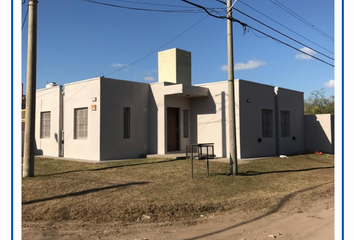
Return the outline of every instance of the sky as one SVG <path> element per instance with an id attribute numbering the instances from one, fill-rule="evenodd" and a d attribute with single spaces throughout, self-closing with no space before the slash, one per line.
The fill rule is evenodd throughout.
<path id="1" fill-rule="evenodd" d="M 53 82 L 62 85 L 68 83 L 100 76 L 132 81 L 151 83 L 158 81 L 157 52 L 172 48 L 178 48 L 192 52 L 192 84 L 214 82 L 227 80 L 227 35 L 226 20 L 213 17 L 201 9 L 179 0 L 148 0 L 93 0 L 102 3 L 127 7 L 170 11 L 168 12 L 144 11 L 108 6 L 81 0 L 42 0 L 38 2 L 37 89 L 45 88 L 46 83 Z M 233 7 L 245 14 L 233 10 L 233 17 L 251 26 L 296 48 L 323 60 L 326 64 L 249 28 L 244 29 L 239 23 L 233 23 L 234 63 L 235 78 L 301 91 L 306 99 L 314 91 L 324 88 L 327 96 L 334 95 L 334 68 L 335 62 L 329 58 L 334 58 L 334 0 L 238 0 Z M 26 86 L 27 34 L 27 1 L 21 8 L 23 25 L 22 34 L 22 83 Z M 215 0 L 193 0 L 193 2 L 208 8 L 214 15 L 225 16 L 225 5 Z M 289 39 L 251 19 L 243 14 L 248 15 L 286 35 L 296 40 Z"/>

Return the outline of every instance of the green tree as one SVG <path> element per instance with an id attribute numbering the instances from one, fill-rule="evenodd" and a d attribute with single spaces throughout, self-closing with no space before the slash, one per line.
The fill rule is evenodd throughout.
<path id="1" fill-rule="evenodd" d="M 321 90 L 317 90 L 311 93 L 311 94 L 304 102 L 304 111 L 305 115 L 324 114 L 334 114 L 334 96 L 326 97 L 325 94 L 325 89 L 322 88 Z"/>

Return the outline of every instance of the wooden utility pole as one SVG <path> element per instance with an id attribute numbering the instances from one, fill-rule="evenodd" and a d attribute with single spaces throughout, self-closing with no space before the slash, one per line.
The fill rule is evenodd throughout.
<path id="1" fill-rule="evenodd" d="M 28 45 L 27 68 L 26 97 L 26 104 L 25 127 L 24 146 L 23 169 L 23 177 L 34 177 L 34 163 L 35 141 L 35 116 L 36 94 L 36 71 L 37 49 L 37 0 L 29 0 L 28 7 Z"/>
<path id="2" fill-rule="evenodd" d="M 227 0 L 227 32 L 228 54 L 228 92 L 229 122 L 229 138 L 230 164 L 232 165 L 230 168 L 232 175 L 238 175 L 237 151 L 236 142 L 236 133 L 235 110 L 235 102 L 234 79 L 234 72 L 233 49 L 233 44 L 232 11 L 233 5 L 231 5 L 231 0 Z"/>

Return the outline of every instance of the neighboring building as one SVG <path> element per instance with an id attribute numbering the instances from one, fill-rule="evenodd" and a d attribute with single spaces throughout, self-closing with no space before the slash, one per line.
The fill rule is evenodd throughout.
<path id="1" fill-rule="evenodd" d="M 228 133 L 228 86 L 227 81 L 191 86 L 191 53 L 178 49 L 171 49 L 158 53 L 159 82 L 150 84 L 118 80 L 101 77 L 65 84 L 63 88 L 55 85 L 37 91 L 36 114 L 36 145 L 38 154 L 99 161 L 114 159 L 136 158 L 149 154 L 164 154 L 172 152 L 185 152 L 186 145 L 194 143 L 214 143 L 216 157 L 228 157 L 229 140 Z M 304 121 L 304 106 L 303 93 L 300 92 L 242 80 L 235 80 L 235 93 L 237 144 L 237 153 L 239 158 L 246 158 L 301 153 L 305 150 Z"/>

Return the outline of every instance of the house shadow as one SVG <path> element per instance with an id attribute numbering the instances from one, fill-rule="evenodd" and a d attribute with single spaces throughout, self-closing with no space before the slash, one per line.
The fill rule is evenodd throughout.
<path id="1" fill-rule="evenodd" d="M 201 235 L 189 238 L 183 239 L 186 240 L 191 240 L 202 239 L 228 231 L 247 224 L 257 221 L 261 219 L 277 212 L 292 198 L 299 194 L 309 191 L 313 190 L 322 186 L 329 184 L 331 182 L 327 182 L 327 183 L 322 184 L 312 187 L 304 189 L 285 195 L 273 209 L 259 216 L 243 222 L 223 228 L 219 230 Z"/>
<path id="2" fill-rule="evenodd" d="M 252 176 L 268 174 L 281 173 L 288 173 L 303 172 L 316 170 L 325 169 L 330 169 L 335 167 L 333 166 L 329 166 L 327 167 L 322 167 L 310 168 L 304 169 L 288 170 L 270 171 L 266 172 L 250 171 L 242 172 L 238 174 L 241 176 Z"/>
<path id="3" fill-rule="evenodd" d="M 38 199 L 22 202 L 22 205 L 26 205 L 36 203 L 48 201 L 57 199 L 61 199 L 69 197 L 74 197 L 83 195 L 91 193 L 98 192 L 111 189 L 115 189 L 127 187 L 135 185 L 142 185 L 150 183 L 148 182 L 130 182 L 132 183 L 121 184 L 103 187 L 90 189 L 77 192 L 70 193 L 62 195 L 59 195 L 51 197 L 46 198 Z"/>
<path id="4" fill-rule="evenodd" d="M 115 169 L 127 167 L 132 167 L 136 166 L 149 165 L 165 163 L 184 160 L 185 159 L 171 159 L 169 160 L 164 160 L 155 162 L 139 163 L 129 164 L 114 166 L 105 167 L 101 168 L 94 169 L 80 170 L 75 170 L 62 172 L 50 174 L 42 175 L 38 175 L 38 177 L 43 177 L 59 175 L 72 173 L 85 172 L 90 172 L 101 171 L 111 169 Z"/>

